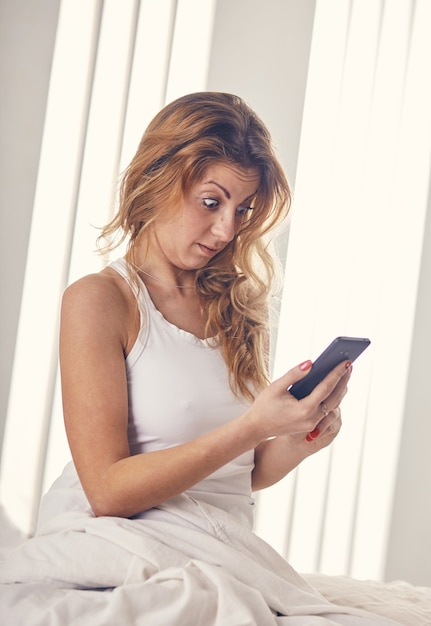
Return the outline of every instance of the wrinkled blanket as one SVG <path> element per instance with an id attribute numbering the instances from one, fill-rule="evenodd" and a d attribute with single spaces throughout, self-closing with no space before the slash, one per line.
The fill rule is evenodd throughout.
<path id="1" fill-rule="evenodd" d="M 332 576 L 315 573 L 305 575 L 307 581 L 315 587 L 328 599 L 338 604 L 345 604 L 352 607 L 362 608 L 382 616 L 394 619 L 407 626 L 431 626 L 431 587 L 413 585 L 405 581 L 399 580 L 388 582 L 381 582 L 373 580 L 360 580 L 345 576 Z"/>
<path id="2" fill-rule="evenodd" d="M 61 625 L 102 626 L 275 626 L 389 626 L 397 623 L 354 608 L 343 607 L 330 602 L 291 568 L 279 554 L 225 511 L 182 495 L 149 512 L 145 519 L 97 518 L 80 510 L 70 510 L 45 522 L 40 534 L 7 553 L 0 568 L 0 623 L 9 626 L 57 626 Z"/>

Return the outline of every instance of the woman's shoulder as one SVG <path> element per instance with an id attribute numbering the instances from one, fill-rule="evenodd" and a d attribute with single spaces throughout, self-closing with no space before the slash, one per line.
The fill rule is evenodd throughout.
<path id="1" fill-rule="evenodd" d="M 136 308 L 136 301 L 129 286 L 119 273 L 108 266 L 99 272 L 86 275 L 72 283 L 65 289 L 62 299 L 62 309 L 63 315 L 70 314 L 77 317 L 86 317 L 89 322 L 92 317 L 98 320 L 107 320 L 111 322 L 117 320 L 121 323 L 133 315 Z"/>
<path id="2" fill-rule="evenodd" d="M 63 300 L 67 300 L 78 301 L 82 299 L 87 302 L 90 301 L 93 305 L 99 301 L 103 304 L 110 301 L 112 304 L 118 301 L 120 302 L 125 299 L 130 291 L 127 287 L 123 278 L 114 270 L 108 266 L 99 272 L 86 275 L 71 283 L 65 290 L 63 296 Z"/>
<path id="3" fill-rule="evenodd" d="M 76 342 L 80 338 L 84 343 L 93 345 L 102 345 L 112 342 L 119 343 L 127 355 L 135 341 L 140 327 L 140 319 L 136 304 L 136 300 L 129 286 L 119 273 L 108 266 L 104 269 L 97 273 L 87 275 L 70 284 L 64 292 L 61 305 L 61 320 L 60 333 L 62 337 L 72 336 Z"/>

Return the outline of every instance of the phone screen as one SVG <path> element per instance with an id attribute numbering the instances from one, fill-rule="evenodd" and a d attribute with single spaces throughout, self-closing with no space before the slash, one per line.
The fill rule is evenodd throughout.
<path id="1" fill-rule="evenodd" d="M 314 362 L 310 371 L 305 377 L 291 386 L 289 390 L 298 400 L 310 394 L 318 383 L 319 384 L 334 367 L 345 360 L 349 360 L 353 362 L 371 343 L 368 338 L 346 337 L 337 337 L 331 343 Z"/>

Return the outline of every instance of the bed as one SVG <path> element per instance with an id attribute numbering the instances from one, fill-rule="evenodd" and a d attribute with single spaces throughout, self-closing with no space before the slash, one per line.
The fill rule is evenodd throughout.
<path id="1" fill-rule="evenodd" d="M 0 623 L 9 626 L 54 626 L 66 624 L 70 626 L 74 624 L 97 626 L 135 626 L 139 624 L 153 626 L 172 624 L 172 606 L 175 612 L 175 624 L 191 625 L 205 623 L 206 590 L 199 579 L 202 572 L 200 567 L 191 568 L 179 586 L 178 573 L 173 567 L 162 568 L 157 572 L 144 572 L 145 577 L 149 575 L 157 582 L 163 579 L 163 591 L 167 597 L 157 597 L 162 586 L 155 584 L 151 592 L 152 601 L 149 621 L 142 613 L 142 607 L 138 608 L 137 603 L 142 596 L 138 583 L 133 580 L 133 572 L 129 571 L 130 579 L 125 587 L 127 593 L 102 585 L 97 591 L 79 588 L 68 588 L 68 584 L 49 581 L 19 585 L 10 585 L 5 596 L 4 585 L 0 585 Z M 376 615 L 376 624 L 380 624 L 379 616 L 406 626 L 431 626 L 431 588 L 413 586 L 404 581 L 395 581 L 388 583 L 360 580 L 339 576 L 327 576 L 320 574 L 303 574 L 304 578 L 327 599 L 334 603 L 368 611 Z M 253 588 L 250 584 L 250 621 L 243 615 L 234 616 L 228 597 L 223 597 L 224 606 L 219 606 L 217 620 L 213 621 L 208 617 L 208 624 L 227 624 L 234 626 L 253 624 L 264 626 L 270 623 L 265 616 L 258 617 L 259 606 L 254 604 Z M 24 538 L 8 519 L 4 511 L 0 510 L 0 559 L 23 542 Z M 83 551 L 75 566 L 81 572 L 85 569 L 91 579 L 91 562 L 81 562 Z M 193 606 L 198 608 L 198 613 L 191 612 L 186 589 L 193 590 Z M 312 618 L 300 624 L 325 624 L 318 619 Z M 118 533 L 117 542 L 122 543 L 120 528 L 115 524 L 112 528 Z M 103 567 L 115 567 L 110 556 Z M 280 624 L 300 623 L 286 618 Z M 14 622 L 10 618 L 10 607 L 14 607 Z M 130 570 L 143 567 L 138 562 Z M 274 617 L 273 624 L 278 624 L 278 618 Z M 52 554 L 47 554 L 47 560 L 52 559 Z M 101 541 L 106 540 L 101 532 Z M 88 529 L 84 529 L 83 539 Z M 200 591 L 203 598 L 199 602 Z M 140 611 L 140 619 L 136 619 Z"/>

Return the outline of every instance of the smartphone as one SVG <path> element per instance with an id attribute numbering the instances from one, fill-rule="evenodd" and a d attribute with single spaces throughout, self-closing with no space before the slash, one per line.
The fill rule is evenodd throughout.
<path id="1" fill-rule="evenodd" d="M 297 399 L 301 399 L 311 393 L 317 384 L 319 384 L 334 367 L 346 359 L 352 362 L 368 347 L 371 342 L 368 338 L 345 337 L 341 336 L 334 339 L 331 343 L 314 362 L 310 371 L 305 377 L 291 386 L 289 390 Z"/>

